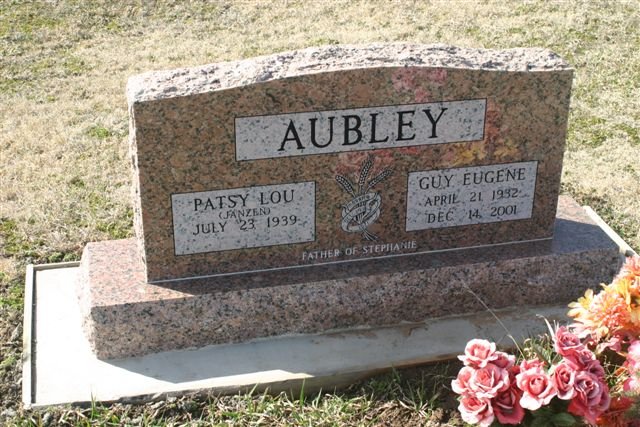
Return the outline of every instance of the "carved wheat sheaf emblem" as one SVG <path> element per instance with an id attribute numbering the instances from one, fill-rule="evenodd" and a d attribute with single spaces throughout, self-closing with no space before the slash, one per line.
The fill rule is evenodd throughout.
<path id="1" fill-rule="evenodd" d="M 369 155 L 363 162 L 360 173 L 356 190 L 349 179 L 341 175 L 336 175 L 336 180 L 340 187 L 351 196 L 353 199 L 343 206 L 341 226 L 345 232 L 356 233 L 361 233 L 364 240 L 378 240 L 377 236 L 369 231 L 368 227 L 376 221 L 380 217 L 381 197 L 379 193 L 372 191 L 373 187 L 385 180 L 393 174 L 392 168 L 386 168 L 369 180 L 367 181 L 374 164 L 373 156 Z"/>

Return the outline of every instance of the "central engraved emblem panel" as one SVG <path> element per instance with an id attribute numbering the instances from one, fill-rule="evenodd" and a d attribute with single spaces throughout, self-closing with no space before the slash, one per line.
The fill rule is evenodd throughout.
<path id="1" fill-rule="evenodd" d="M 377 240 L 378 236 L 369 231 L 368 227 L 374 223 L 380 216 L 381 202 L 381 198 L 380 194 L 371 190 L 378 184 L 384 181 L 393 174 L 393 169 L 387 167 L 368 181 L 368 178 L 374 165 L 374 158 L 370 154 L 363 162 L 356 188 L 349 179 L 341 175 L 336 175 L 336 180 L 340 187 L 353 198 L 342 207 L 342 214 L 341 227 L 345 232 L 352 233 L 361 233 L 364 240 Z"/>

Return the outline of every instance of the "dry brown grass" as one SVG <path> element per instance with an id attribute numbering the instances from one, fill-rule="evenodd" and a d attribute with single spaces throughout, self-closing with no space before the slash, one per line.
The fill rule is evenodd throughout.
<path id="1" fill-rule="evenodd" d="M 445 2 L 417 2 L 381 3 L 365 1 L 305 2 L 279 1 L 275 2 L 224 2 L 150 6 L 130 5 L 60 3 L 3 7 L 2 41 L 1 126 L 2 177 L 0 183 L 1 218 L 15 221 L 15 234 L 41 258 L 53 252 L 78 251 L 86 241 L 126 236 L 130 233 L 130 176 L 126 144 L 127 118 L 124 89 L 127 76 L 143 71 L 223 61 L 320 44 L 401 40 L 490 47 L 547 46 L 569 59 L 577 69 L 564 180 L 577 197 L 599 197 L 611 204 L 615 216 L 632 220 L 623 231 L 633 247 L 640 247 L 639 213 L 640 209 L 638 160 L 640 152 L 638 84 L 640 65 L 638 32 L 640 11 L 637 3 L 583 3 L 579 4 L 493 3 L 457 2 L 454 7 Z"/>
<path id="2" fill-rule="evenodd" d="M 640 2 L 431 2 L 315 1 L 138 3 L 128 2 L 17 2 L 0 0 L 0 260 L 0 283 L 3 310 L 15 310 L 8 295 L 19 295 L 24 262 L 74 259 L 87 241 L 124 237 L 131 234 L 130 171 L 127 149 L 127 115 L 124 89 L 127 77 L 143 71 L 197 65 L 323 44 L 404 41 L 498 48 L 522 46 L 547 46 L 569 60 L 576 68 L 568 144 L 563 179 L 564 189 L 583 202 L 591 204 L 636 249 L 640 248 Z M 11 352 L 2 352 L 5 361 Z"/>

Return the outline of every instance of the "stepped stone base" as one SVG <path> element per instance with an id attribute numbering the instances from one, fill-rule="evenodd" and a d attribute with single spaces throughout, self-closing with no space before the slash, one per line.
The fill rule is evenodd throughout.
<path id="1" fill-rule="evenodd" d="M 207 345 L 247 341 L 265 337 L 358 329 L 419 322 L 445 316 L 469 314 L 486 310 L 479 299 L 492 309 L 567 303 L 579 297 L 586 289 L 611 280 L 620 266 L 620 247 L 589 216 L 582 207 L 567 197 L 560 197 L 553 240 L 526 242 L 421 254 L 343 264 L 328 265 L 258 274 L 203 278 L 157 283 L 146 283 L 143 263 L 139 258 L 135 239 L 100 242 L 87 245 L 82 258 L 77 285 L 84 330 L 97 357 L 107 359 L 130 357 L 170 350 L 202 347 Z"/>

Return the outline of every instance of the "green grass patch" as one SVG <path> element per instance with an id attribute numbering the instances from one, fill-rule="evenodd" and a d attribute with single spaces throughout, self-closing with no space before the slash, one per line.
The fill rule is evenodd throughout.
<path id="1" fill-rule="evenodd" d="M 37 256 L 37 252 L 44 242 L 39 239 L 33 242 L 24 239 L 18 231 L 18 226 L 16 221 L 8 218 L 0 218 L 0 240 L 3 244 L 0 248 L 0 255 L 9 257 L 13 256 L 28 257 L 32 257 Z"/>
<path id="2" fill-rule="evenodd" d="M 573 115 L 569 121 L 567 140 L 571 143 L 569 145 L 571 149 L 576 149 L 582 147 L 594 148 L 603 144 L 606 140 L 612 136 L 611 132 L 608 128 L 606 120 L 602 118 L 593 116 L 577 116 Z"/>
<path id="3" fill-rule="evenodd" d="M 4 3 L 0 9 L 0 37 L 4 37 L 13 36 L 15 39 L 21 36 L 31 37 L 38 31 L 44 29 L 52 29 L 60 25 L 61 21 L 50 16 L 44 8 L 34 7 L 27 2 L 19 1 L 13 1 Z"/>
<path id="4" fill-rule="evenodd" d="M 23 281 L 24 277 L 11 277 L 8 273 L 0 271 L 0 307 L 6 307 L 21 311 L 23 307 L 24 299 L 24 283 Z"/>
<path id="5" fill-rule="evenodd" d="M 631 144 L 636 145 L 640 145 L 640 132 L 638 127 L 634 127 L 627 124 L 616 124 L 615 128 L 623 132 L 628 138 Z"/>
<path id="6" fill-rule="evenodd" d="M 330 45 L 337 45 L 340 43 L 339 40 L 328 37 L 321 37 L 314 39 L 311 43 L 311 45 L 317 46 Z"/>
<path id="7" fill-rule="evenodd" d="M 110 239 L 123 239 L 132 237 L 133 229 L 133 210 L 129 208 L 125 213 L 124 217 L 103 221 L 97 221 L 96 228 L 100 231 L 106 233 Z"/>
<path id="8" fill-rule="evenodd" d="M 0 94 L 13 95 L 17 94 L 26 83 L 24 79 L 20 78 L 0 78 Z"/>
<path id="9" fill-rule="evenodd" d="M 66 74 L 74 76 L 77 76 L 85 73 L 91 69 L 85 62 L 82 58 L 73 55 L 69 55 L 63 59 L 62 64 L 63 69 Z"/>
<path id="10" fill-rule="evenodd" d="M 80 189 L 84 189 L 86 186 L 86 184 L 82 178 L 78 176 L 74 176 L 69 180 L 68 184 L 72 187 Z"/>
<path id="11" fill-rule="evenodd" d="M 28 63 L 24 64 L 25 68 L 24 73 L 30 76 L 34 79 L 43 79 L 55 77 L 61 77 L 78 76 L 87 72 L 91 69 L 81 57 L 68 54 L 61 57 L 55 56 L 46 57 L 37 60 L 31 65 Z"/>
<path id="12" fill-rule="evenodd" d="M 512 35 L 524 35 L 528 32 L 526 30 L 520 27 L 512 27 L 508 29 L 507 30 L 507 34 Z"/>
<path id="13" fill-rule="evenodd" d="M 18 360 L 18 358 L 14 355 L 16 354 L 9 354 L 7 357 L 0 362 L 0 372 L 10 369 Z"/>
<path id="14" fill-rule="evenodd" d="M 518 5 L 514 10 L 514 14 L 519 15 L 532 15 L 538 13 L 540 10 L 540 5 L 535 3 L 536 2 L 522 2 L 518 4 Z"/>
<path id="15" fill-rule="evenodd" d="M 102 139 L 106 139 L 114 135 L 114 132 L 107 128 L 101 125 L 94 125 L 87 129 L 86 134 L 91 137 L 102 140 Z"/>
<path id="16" fill-rule="evenodd" d="M 75 261 L 79 261 L 81 256 L 76 252 L 61 252 L 55 251 L 47 256 L 47 262 L 50 263 L 68 262 Z"/>
<path id="17" fill-rule="evenodd" d="M 71 193 L 75 196 L 76 204 L 81 207 L 81 211 L 71 214 L 69 219 L 74 227 L 90 228 L 106 234 L 108 239 L 121 239 L 131 237 L 133 232 L 133 211 L 131 207 L 124 209 L 119 208 L 114 201 L 109 196 L 110 190 L 106 188 L 88 188 L 84 180 L 80 176 L 75 176 L 69 180 L 67 184 Z"/>

